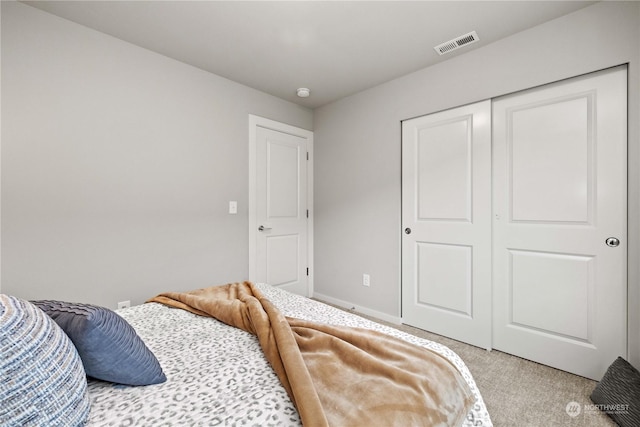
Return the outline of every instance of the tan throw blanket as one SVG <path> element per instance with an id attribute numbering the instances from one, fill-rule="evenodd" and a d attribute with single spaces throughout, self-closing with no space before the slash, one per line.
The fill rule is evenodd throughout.
<path id="1" fill-rule="evenodd" d="M 184 309 L 197 314 L 212 317 L 256 335 L 265 355 L 297 408 L 304 426 L 333 426 L 338 427 L 361 426 L 458 426 L 463 422 L 475 399 L 467 384 L 458 371 L 448 360 L 429 350 L 378 332 L 364 329 L 329 325 L 285 317 L 250 281 L 206 288 L 184 293 L 164 293 L 148 300 Z"/>

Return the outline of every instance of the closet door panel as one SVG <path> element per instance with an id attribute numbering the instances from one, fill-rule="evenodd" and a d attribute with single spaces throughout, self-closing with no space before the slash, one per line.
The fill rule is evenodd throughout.
<path id="1" fill-rule="evenodd" d="M 590 378 L 599 379 L 617 356 L 626 355 L 626 69 L 614 69 L 569 80 L 496 99 L 493 104 L 493 266 L 494 294 L 493 343 L 495 348 Z M 608 237 L 615 237 L 621 243 L 617 246 L 607 246 Z"/>
<path id="2" fill-rule="evenodd" d="M 589 322 L 593 307 L 589 305 L 590 297 L 594 290 L 594 257 L 563 254 L 551 254 L 532 251 L 509 250 L 509 260 L 512 324 L 578 340 L 589 341 Z"/>
<path id="3" fill-rule="evenodd" d="M 509 111 L 510 137 L 510 157 L 511 217 L 513 221 L 588 223 L 593 199 L 593 178 L 594 166 L 592 125 L 593 119 L 591 115 L 594 93 L 587 93 L 566 99 L 562 98 Z"/>
<path id="4" fill-rule="evenodd" d="M 472 277 L 473 273 L 472 256 L 472 246 L 436 243 L 420 242 L 417 245 L 417 256 L 419 276 L 416 281 L 417 285 L 417 303 L 437 308 L 441 310 L 459 314 L 471 318 L 472 314 Z"/>
<path id="5" fill-rule="evenodd" d="M 490 167 L 491 153 L 490 101 L 470 105 L 403 122 L 403 160 L 402 303 L 403 321 L 411 325 L 485 348 L 491 348 L 491 172 Z"/>
<path id="6" fill-rule="evenodd" d="M 472 191 L 471 186 L 472 173 L 470 160 L 472 155 L 471 148 L 472 141 L 469 130 L 472 126 L 471 116 L 462 116 L 450 121 L 419 129 L 417 137 L 417 185 L 418 219 L 423 220 L 431 220 L 470 221 L 471 195 Z"/>

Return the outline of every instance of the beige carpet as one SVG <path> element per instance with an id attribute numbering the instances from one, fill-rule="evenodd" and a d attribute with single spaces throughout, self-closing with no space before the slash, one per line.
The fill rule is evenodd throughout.
<path id="1" fill-rule="evenodd" d="M 353 313 L 414 335 L 446 345 L 458 354 L 468 366 L 473 375 L 487 406 L 495 427 L 538 427 L 569 426 L 582 427 L 617 426 L 609 417 L 593 408 L 589 397 L 597 382 L 495 350 L 489 351 L 463 343 L 406 325 L 396 325 L 355 312 Z M 576 402 L 580 411 L 574 418 L 567 413 L 567 406 L 572 402 Z"/>

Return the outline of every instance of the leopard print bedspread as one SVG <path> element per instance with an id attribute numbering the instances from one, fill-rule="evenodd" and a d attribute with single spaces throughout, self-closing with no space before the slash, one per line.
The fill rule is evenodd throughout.
<path id="1" fill-rule="evenodd" d="M 154 302 L 118 311 L 135 329 L 159 361 L 167 377 L 166 383 L 141 387 L 122 386 L 95 380 L 88 381 L 91 406 L 89 425 L 95 426 L 301 426 L 298 414 L 277 377 L 264 357 L 256 337 L 239 329 L 228 326 L 214 319 L 198 316 L 182 310 L 170 308 Z M 457 355 L 445 346 L 416 337 L 321 303 L 260 283 L 258 288 L 287 316 L 319 322 L 373 329 L 428 348 L 444 356 L 458 368 L 478 399 L 463 426 L 492 426 L 490 416 L 469 370 Z"/>

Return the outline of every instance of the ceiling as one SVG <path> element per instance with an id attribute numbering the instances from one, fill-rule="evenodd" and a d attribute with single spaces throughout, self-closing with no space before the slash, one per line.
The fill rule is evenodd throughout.
<path id="1" fill-rule="evenodd" d="M 465 53 L 526 29 L 590 5 L 593 1 L 272 1 L 148 1 L 24 1 L 24 3 L 245 85 L 310 108 L 315 108 L 398 77 Z M 438 55 L 432 47 L 472 31 L 477 31 L 479 41 L 442 56 Z M 298 86 L 311 89 L 311 97 L 299 98 L 295 93 Z"/>

